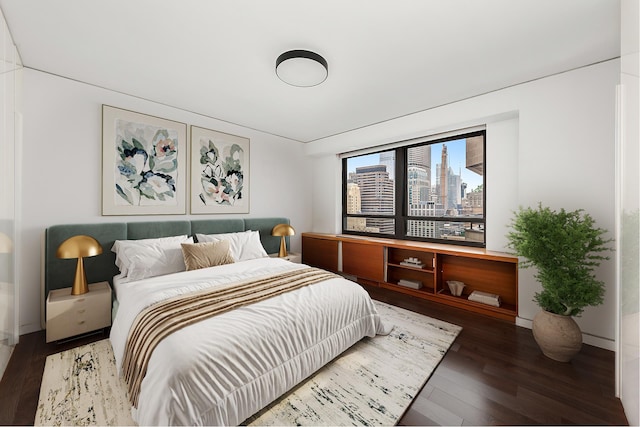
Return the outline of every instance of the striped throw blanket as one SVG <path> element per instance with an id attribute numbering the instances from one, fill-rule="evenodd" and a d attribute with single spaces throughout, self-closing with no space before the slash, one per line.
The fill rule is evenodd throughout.
<path id="1" fill-rule="evenodd" d="M 338 277 L 333 273 L 310 267 L 234 284 L 212 290 L 200 291 L 167 299 L 152 305 L 141 311 L 136 318 L 130 330 L 126 345 L 122 367 L 124 380 L 127 384 L 130 400 L 133 406 L 137 407 L 141 383 L 145 375 L 152 352 L 161 340 L 173 332 L 192 324 L 237 307 L 253 303 L 287 292 L 332 278 Z"/>

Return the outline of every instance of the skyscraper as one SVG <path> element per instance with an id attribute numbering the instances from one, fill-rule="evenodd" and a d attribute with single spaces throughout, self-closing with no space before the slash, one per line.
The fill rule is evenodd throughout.
<path id="1" fill-rule="evenodd" d="M 457 213 L 458 211 L 459 205 L 461 205 L 461 195 L 460 188 L 462 183 L 460 175 L 456 174 L 451 166 L 448 170 L 448 175 L 447 180 L 448 184 L 447 193 L 448 204 L 446 208 L 449 214 Z"/>
<path id="2" fill-rule="evenodd" d="M 395 151 L 389 151 L 380 153 L 379 157 L 379 161 L 380 165 L 386 166 L 386 170 L 389 176 L 389 179 L 394 180 L 395 178 Z"/>
<path id="3" fill-rule="evenodd" d="M 347 214 L 357 214 L 361 212 L 361 205 L 360 188 L 356 183 L 352 182 L 347 182 Z"/>
<path id="4" fill-rule="evenodd" d="M 390 178 L 385 165 L 371 165 L 371 166 L 356 167 L 356 172 L 351 174 L 350 178 L 353 183 L 357 184 L 360 190 L 360 199 L 361 213 L 366 214 L 373 214 L 394 215 L 394 183 Z M 394 233 L 394 225 L 393 220 L 379 219 L 372 218 L 367 220 L 367 227 L 375 227 L 382 233 Z"/>
<path id="5" fill-rule="evenodd" d="M 475 136 L 477 137 L 466 138 L 466 167 L 467 169 L 476 173 L 481 176 L 483 175 L 484 163 L 484 155 L 483 157 L 484 149 L 484 138 L 481 136 Z"/>
<path id="6" fill-rule="evenodd" d="M 445 212 L 448 207 L 448 168 L 448 161 L 447 148 L 444 143 L 442 147 L 441 161 L 439 171 L 440 176 L 439 182 L 440 198 L 440 202 Z"/>
<path id="7" fill-rule="evenodd" d="M 422 167 L 429 171 L 430 171 L 431 167 L 431 145 L 421 145 L 414 147 L 408 148 L 407 153 L 407 160 L 408 166 L 415 166 Z"/>
<path id="8" fill-rule="evenodd" d="M 427 202 L 429 199 L 430 183 L 429 176 L 426 169 L 424 167 L 409 165 L 407 170 L 408 196 L 409 205 L 417 205 L 423 202 Z"/>
<path id="9" fill-rule="evenodd" d="M 407 223 L 407 235 L 412 237 L 435 238 L 437 231 L 437 221 L 419 220 L 409 220 Z M 431 201 L 429 202 L 422 202 L 418 204 L 411 204 L 409 208 L 411 215 L 418 216 L 435 216 L 435 203 Z"/>
<path id="10" fill-rule="evenodd" d="M 412 147 L 407 149 L 407 163 L 408 199 L 410 214 L 417 214 L 411 211 L 411 206 L 425 203 L 430 200 L 431 178 L 431 146 L 427 145 Z"/>

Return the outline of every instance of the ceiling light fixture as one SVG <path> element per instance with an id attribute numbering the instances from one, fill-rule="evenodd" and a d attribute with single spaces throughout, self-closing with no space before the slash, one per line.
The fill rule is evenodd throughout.
<path id="1" fill-rule="evenodd" d="M 323 82 L 328 77 L 328 62 L 321 56 L 313 52 L 305 50 L 292 50 L 284 53 L 279 56 L 276 61 L 276 73 L 281 80 L 290 85 L 300 87 L 310 87 L 315 86 Z"/>

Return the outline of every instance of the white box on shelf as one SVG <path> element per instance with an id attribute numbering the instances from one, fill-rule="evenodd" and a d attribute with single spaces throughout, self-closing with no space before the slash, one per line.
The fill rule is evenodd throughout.
<path id="1" fill-rule="evenodd" d="M 400 279 L 398 283 L 401 286 L 407 287 L 415 289 L 421 289 L 423 285 L 421 281 L 404 279 Z"/>
<path id="2" fill-rule="evenodd" d="M 500 297 L 501 296 L 485 292 L 475 290 L 470 294 L 468 298 L 469 300 L 497 307 L 500 307 L 501 303 Z"/>
<path id="3" fill-rule="evenodd" d="M 401 263 L 399 264 L 403 266 L 408 266 L 418 268 L 424 268 L 425 264 L 423 263 L 416 263 L 404 261 L 400 262 Z"/>

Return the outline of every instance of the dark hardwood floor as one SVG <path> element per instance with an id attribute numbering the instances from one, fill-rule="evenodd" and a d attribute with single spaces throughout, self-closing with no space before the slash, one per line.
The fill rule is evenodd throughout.
<path id="1" fill-rule="evenodd" d="M 470 313 L 443 305 L 405 296 L 380 288 L 367 288 L 374 298 L 462 326 L 463 330 L 429 380 L 400 421 L 400 425 L 528 425 L 535 424 L 556 425 L 565 424 L 588 425 L 626 425 L 627 421 L 620 400 L 614 397 L 614 353 L 585 344 L 580 353 L 569 363 L 555 362 L 542 355 L 535 342 L 530 330 L 505 322 Z M 34 422 L 41 379 L 47 355 L 103 338 L 103 333 L 60 344 L 46 344 L 44 331 L 20 336 L 20 342 L 16 347 L 0 385 L 0 425 L 28 425 Z"/>
<path id="2" fill-rule="evenodd" d="M 20 336 L 20 340 L 14 349 L 11 358 L 0 383 L 0 425 L 33 425 L 35 418 L 41 382 L 47 356 L 78 346 L 109 337 L 106 330 L 105 331 L 61 343 L 46 343 L 45 331 L 40 331 Z"/>
<path id="3" fill-rule="evenodd" d="M 531 330 L 506 322 L 474 314 L 440 304 L 407 297 L 381 288 L 367 288 L 373 298 L 436 318 L 462 326 L 463 330 L 429 380 L 400 421 L 404 425 L 519 425 L 534 424 L 557 425 L 565 424 L 588 425 L 628 425 L 620 400 L 615 397 L 615 364 L 613 352 L 586 345 L 570 363 L 555 362 L 542 354 L 534 340 Z"/>

